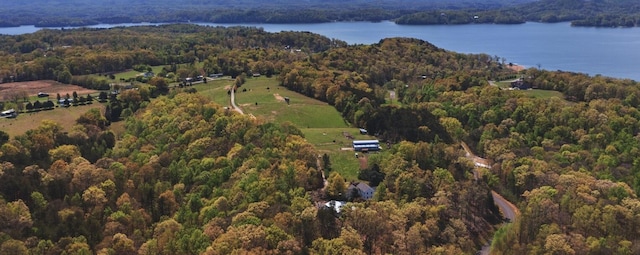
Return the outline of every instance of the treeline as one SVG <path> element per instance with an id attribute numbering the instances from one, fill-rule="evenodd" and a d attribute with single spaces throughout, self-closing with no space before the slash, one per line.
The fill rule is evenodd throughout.
<path id="1" fill-rule="evenodd" d="M 419 10 L 473 8 L 496 8 L 531 1 L 523 0 L 461 1 L 457 0 L 437 1 L 395 0 L 378 1 L 374 2 L 361 0 L 349 1 L 294 1 L 286 0 L 265 2 L 252 0 L 242 1 L 207 1 L 189 0 L 171 1 L 161 0 L 152 4 L 142 1 L 111 0 L 107 6 L 98 2 L 74 1 L 55 2 L 45 1 L 34 1 L 27 3 L 7 3 L 1 11 L 0 25 L 5 26 L 34 25 L 43 27 L 84 26 L 105 23 L 111 24 L 149 22 L 204 22 L 237 23 L 310 23 L 340 21 L 374 21 L 389 20 Z"/>
<path id="2" fill-rule="evenodd" d="M 470 24 L 474 23 L 481 24 L 489 23 L 490 24 L 520 24 L 527 21 L 523 16 L 518 13 L 510 11 L 501 11 L 495 10 L 491 11 L 483 10 L 444 10 L 440 11 L 430 11 L 414 13 L 402 16 L 394 20 L 396 24 L 411 25 L 449 25 Z"/>
<path id="3" fill-rule="evenodd" d="M 570 21 L 575 26 L 626 27 L 638 26 L 640 19 L 640 3 L 632 0 L 602 0 L 598 1 L 578 0 L 553 0 L 531 1 L 527 0 L 461 1 L 414 1 L 410 0 L 368 1 L 276 1 L 270 2 L 248 1 L 180 1 L 176 2 L 160 1 L 153 5 L 141 2 L 116 0 L 105 6 L 79 1 L 69 1 L 62 3 L 38 2 L 7 4 L 1 11 L 0 26 L 33 25 L 43 27 L 87 26 L 103 23 L 111 24 L 148 22 L 161 23 L 209 22 L 216 23 L 318 23 L 338 21 L 372 21 L 393 20 L 399 24 L 459 24 L 482 23 L 516 24 L 528 21 L 541 22 L 559 22 Z M 40 15 L 30 15 L 36 12 Z"/>
<path id="4" fill-rule="evenodd" d="M 523 4 L 513 7 L 506 7 L 494 9 L 471 9 L 455 10 L 445 9 L 424 11 L 404 15 L 394 20 L 399 24 L 419 24 L 423 25 L 438 24 L 460 24 L 483 23 L 508 24 L 518 24 L 528 21 L 554 23 L 570 21 L 573 26 L 621 27 L 632 27 L 640 25 L 640 4 L 636 1 L 607 1 L 561 0 L 563 1 L 537 1 Z"/>
<path id="5" fill-rule="evenodd" d="M 278 58 L 279 63 L 274 61 L 266 63 L 259 57 L 265 55 L 276 56 L 275 52 L 281 52 L 279 56 L 287 56 L 285 49 L 302 49 L 309 53 L 347 45 L 343 42 L 329 39 L 314 34 L 286 32 L 271 34 L 256 28 L 237 27 L 229 29 L 176 24 L 172 25 L 124 28 L 100 29 L 44 30 L 31 34 L 15 36 L 0 36 L 0 55 L 4 57 L 0 65 L 0 77 L 3 82 L 11 82 L 50 79 L 65 83 L 74 83 L 92 89 L 104 89 L 108 84 L 105 80 L 81 76 L 91 74 L 106 74 L 130 69 L 139 64 L 171 66 L 163 75 L 170 73 L 179 78 L 185 78 L 195 74 L 223 73 L 234 76 L 251 71 L 262 72 L 266 74 L 275 72 L 274 66 L 281 65 L 287 61 L 285 58 Z M 236 59 L 232 48 L 254 48 L 252 67 L 249 61 Z M 205 62 L 205 68 L 200 70 L 194 69 L 194 63 Z M 178 68 L 177 64 L 191 64 L 186 66 Z"/>
<path id="6" fill-rule="evenodd" d="M 560 1 L 546 0 L 525 4 L 518 9 L 527 20 L 546 22 L 572 21 L 572 25 L 579 26 L 619 27 L 631 27 L 639 25 L 640 9 L 640 3 L 632 0 L 603 0 L 597 1 L 575 0 L 564 0 Z"/>

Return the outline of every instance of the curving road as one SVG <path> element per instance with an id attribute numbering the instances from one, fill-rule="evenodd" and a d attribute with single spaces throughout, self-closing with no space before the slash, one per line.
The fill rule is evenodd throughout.
<path id="1" fill-rule="evenodd" d="M 493 190 L 491 192 L 494 202 L 498 207 L 502 213 L 504 218 L 508 219 L 511 222 L 515 221 L 520 214 L 520 212 L 518 208 L 498 193 Z M 474 178 L 476 181 L 481 178 L 481 174 L 478 168 L 485 168 L 492 169 L 487 159 L 482 158 L 478 156 L 474 155 L 466 143 L 462 142 L 461 141 L 461 145 L 465 151 L 466 157 L 470 159 L 474 162 L 475 167 L 473 170 Z M 478 254 L 485 255 L 490 255 L 490 243 L 482 247 Z"/>

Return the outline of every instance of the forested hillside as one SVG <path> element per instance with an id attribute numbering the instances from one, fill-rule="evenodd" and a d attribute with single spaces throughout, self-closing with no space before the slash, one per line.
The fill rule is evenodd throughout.
<path id="1" fill-rule="evenodd" d="M 434 133 L 405 130 L 393 139 L 400 142 L 405 135 L 414 142 L 404 142 L 371 162 L 373 175 L 386 175 L 374 202 L 354 204 L 340 214 L 323 206 L 318 207 L 310 195 L 323 186 L 317 151 L 303 139 L 301 132 L 290 124 L 257 123 L 251 118 L 228 111 L 196 94 L 165 90 L 157 77 L 149 80 L 150 86 L 124 92 L 108 104 L 126 108 L 126 133 L 116 141 L 113 133 L 106 128 L 110 120 L 117 121 L 110 114 L 91 111 L 80 119 L 73 132 L 63 132 L 59 126 L 49 122 L 21 136 L 3 139 L 0 154 L 2 163 L 0 212 L 3 218 L 0 253 L 23 253 L 29 251 L 35 254 L 82 253 L 117 254 L 225 254 L 243 251 L 262 254 L 391 253 L 446 252 L 450 254 L 473 253 L 489 236 L 500 217 L 485 183 L 474 183 L 471 179 L 469 162 L 460 157 L 458 147 L 433 115 L 419 109 L 402 109 L 398 116 L 440 132 Z M 4 81 L 52 79 L 94 87 L 105 82 L 101 75 L 85 75 L 94 72 L 112 72 L 138 65 L 168 65 L 159 75 L 174 74 L 177 80 L 197 74 L 222 72 L 239 77 L 250 77 L 249 72 L 280 75 L 288 64 L 335 51 L 340 55 L 347 44 L 307 33 L 271 33 L 249 28 L 208 28 L 189 25 L 106 29 L 48 30 L 29 35 L 2 37 Z M 488 58 L 450 53 L 423 42 L 409 40 L 406 44 L 416 43 L 416 52 L 439 59 L 451 59 L 451 68 L 474 64 L 463 59 Z M 346 193 L 344 179 L 333 173 L 329 179 L 330 191 Z M 345 68 L 345 75 L 331 80 L 368 86 L 354 73 L 353 78 Z M 25 103 L 17 100 L 4 102 L 4 108 L 19 107 Z M 153 99 L 149 90 L 170 94 Z M 413 71 L 401 75 L 416 79 Z M 426 151 L 439 157 L 421 157 Z M 414 120 L 403 111 L 422 117 Z"/>
<path id="2" fill-rule="evenodd" d="M 516 24 L 528 21 L 549 23 L 570 21 L 573 26 L 621 27 L 632 27 L 640 25 L 640 2 L 631 0 L 602 0 L 598 1 L 580 0 L 541 0 L 514 6 L 486 9 L 479 8 L 457 9 L 442 9 L 417 12 L 404 15 L 396 19 L 397 24 L 458 24 L 481 23 Z"/>
<path id="3" fill-rule="evenodd" d="M 374 130 L 381 124 L 377 116 L 387 108 L 398 110 L 419 108 L 432 114 L 454 140 L 466 140 L 485 156 L 493 161 L 492 169 L 484 175 L 484 181 L 516 201 L 523 213 L 521 219 L 501 230 L 494 240 L 494 251 L 504 254 L 541 254 L 557 252 L 571 254 L 635 254 L 640 252 L 638 236 L 639 214 L 640 171 L 637 158 L 640 145 L 638 121 L 640 117 L 638 97 L 640 93 L 637 82 L 576 74 L 529 69 L 521 75 L 535 88 L 561 91 L 565 97 L 539 98 L 528 97 L 529 92 L 501 90 L 483 83 L 484 79 L 493 77 L 501 66 L 484 56 L 462 55 L 452 58 L 420 57 L 420 53 L 427 52 L 437 55 L 424 42 L 401 39 L 388 39 L 375 45 L 350 47 L 321 54 L 310 65 L 306 62 L 292 63 L 291 71 L 282 75 L 283 85 L 326 100 L 340 109 L 347 120 Z M 393 122 L 389 128 L 379 133 L 391 140 L 405 129 L 433 134 L 439 131 L 432 126 L 405 120 Z M 374 91 L 380 86 L 397 91 L 402 106 L 374 105 L 380 98 L 372 99 L 356 96 L 364 91 Z M 341 74 L 345 69 L 350 76 L 363 77 L 363 83 L 329 82 L 323 85 L 323 73 Z M 352 98 L 348 108 L 328 97 L 337 90 Z M 420 78 L 414 73 L 407 75 L 397 66 L 402 66 L 406 71 L 428 74 Z M 359 56 L 340 63 L 339 53 L 345 56 Z M 304 73 L 291 84 L 289 75 Z M 393 119 L 398 115 L 381 115 L 386 119 Z M 461 61 L 468 58 L 485 61 Z M 403 138 L 410 139 L 410 135 L 403 134 Z M 421 120 L 413 116 L 406 119 Z"/>
<path id="4" fill-rule="evenodd" d="M 0 11 L 0 26 L 36 25 L 42 27 L 83 26 L 105 23 L 112 24 L 149 22 L 160 23 L 164 22 L 262 23 L 315 23 L 339 21 L 372 21 L 393 20 L 399 24 L 459 24 L 482 23 L 515 24 L 528 21 L 541 22 L 554 22 L 571 21 L 574 26 L 631 27 L 640 25 L 640 2 L 632 0 L 601 0 L 597 1 L 581 0 L 500 0 L 483 1 L 479 0 L 453 0 L 441 1 L 395 0 L 373 1 L 360 0 L 340 1 L 296 1 L 290 0 L 268 1 L 245 0 L 239 1 L 218 1 L 186 0 L 172 1 L 162 0 L 153 2 L 114 0 L 92 1 L 73 0 L 67 1 L 6 1 Z"/>
<path id="5" fill-rule="evenodd" d="M 497 190 L 519 206 L 522 216 L 498 230 L 492 241 L 494 254 L 640 254 L 640 214 L 639 121 L 640 90 L 636 81 L 530 69 L 517 74 L 498 58 L 483 54 L 458 54 L 412 38 L 389 38 L 372 45 L 350 45 L 309 33 L 269 33 L 253 28 L 214 28 L 191 25 L 101 29 L 45 30 L 27 35 L 0 37 L 2 82 L 51 79 L 92 87 L 103 84 L 111 73 L 142 65 L 163 65 L 162 71 L 145 84 L 109 99 L 109 107 L 120 106 L 127 131 L 117 137 L 107 126 L 114 116 L 93 110 L 80 117 L 74 130 L 64 133 L 58 125 L 48 122 L 17 137 L 0 136 L 0 254 L 228 254 L 233 253 L 288 254 L 474 254 L 490 237 L 502 219 L 489 191 Z M 373 200 L 353 200 L 340 213 L 316 203 L 346 193 L 346 181 L 334 170 L 325 169 L 317 149 L 306 141 L 302 132 L 289 123 L 271 123 L 239 114 L 214 104 L 194 89 L 168 88 L 166 84 L 196 75 L 222 72 L 235 78 L 236 86 L 256 72 L 277 78 L 280 86 L 326 102 L 340 111 L 346 122 L 355 127 L 363 127 L 389 145 L 381 153 L 371 155 L 359 181 L 378 184 Z M 483 169 L 481 180 L 474 180 L 473 165 L 459 145 L 463 141 L 491 162 L 491 169 Z M 502 90 L 487 81 L 520 77 L 536 89 L 530 91 Z M 538 89 L 557 90 L 563 97 L 533 97 Z M 19 98 L 3 102 L 4 109 L 19 108 L 25 103 Z M 323 170 L 327 175 L 328 186 L 323 190 Z"/>
<path id="6" fill-rule="evenodd" d="M 423 10 L 473 8 L 488 9 L 529 2 L 533 0 L 432 0 L 428 1 L 410 0 L 392 0 L 374 1 L 360 0 L 338 1 L 302 1 L 288 0 L 268 1 L 246 0 L 237 1 L 205 0 L 179 0 L 175 1 L 161 0 L 152 2 L 139 0 L 130 1 L 118 0 L 85 1 L 81 0 L 55 1 L 37 0 L 28 2 L 12 1 L 5 1 L 0 12 L 0 25 L 5 26 L 32 25 L 47 27 L 66 26 L 81 26 L 102 23 L 157 22 L 179 22 L 256 23 L 310 23 L 359 20 L 373 21 L 390 20 L 404 14 Z"/>

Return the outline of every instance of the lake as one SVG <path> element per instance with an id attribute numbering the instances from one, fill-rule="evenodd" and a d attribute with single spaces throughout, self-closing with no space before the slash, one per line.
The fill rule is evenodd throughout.
<path id="1" fill-rule="evenodd" d="M 601 28 L 571 27 L 568 22 L 548 24 L 531 22 L 514 25 L 482 24 L 458 25 L 398 25 L 389 21 L 382 22 L 340 22 L 313 24 L 230 24 L 196 23 L 200 25 L 215 26 L 251 26 L 260 27 L 269 32 L 292 31 L 307 31 L 342 40 L 350 44 L 370 44 L 379 42 L 382 38 L 397 37 L 410 37 L 425 40 L 441 48 L 462 53 L 485 53 L 503 58 L 510 62 L 528 67 L 538 67 L 548 70 L 560 70 L 622 78 L 627 78 L 640 81 L 640 28 Z M 35 32 L 40 29 L 33 26 L 22 26 L 11 28 L 0 28 L 0 34 L 22 34 Z M 103 24 L 88 27 L 98 27 L 129 26 L 142 24 L 124 24 L 112 25 Z"/>

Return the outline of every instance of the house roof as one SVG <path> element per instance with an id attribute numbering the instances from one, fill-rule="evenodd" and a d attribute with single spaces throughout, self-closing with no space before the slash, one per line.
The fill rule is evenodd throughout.
<path id="1" fill-rule="evenodd" d="M 372 194 L 375 190 L 374 189 L 365 183 L 363 182 L 359 182 L 357 183 L 351 183 L 348 187 L 348 189 L 358 189 L 360 192 L 365 193 L 371 192 Z"/>
<path id="2" fill-rule="evenodd" d="M 368 185 L 362 182 L 361 182 L 357 184 L 356 187 L 357 188 L 363 192 L 367 193 L 369 192 L 373 193 L 374 191 L 374 189 Z"/>

